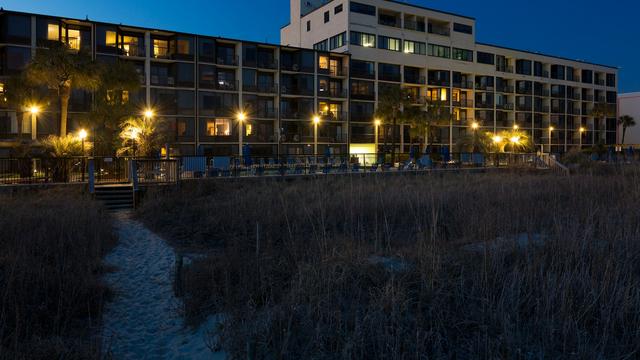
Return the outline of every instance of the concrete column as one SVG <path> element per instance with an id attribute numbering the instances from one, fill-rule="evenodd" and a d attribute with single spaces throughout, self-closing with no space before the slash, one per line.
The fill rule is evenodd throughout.
<path id="1" fill-rule="evenodd" d="M 151 94 L 150 90 L 151 81 L 150 83 L 151 69 L 150 70 L 151 62 L 151 38 L 150 33 L 148 30 L 145 34 L 145 75 L 146 97 L 146 106 L 147 108 L 151 107 Z"/>

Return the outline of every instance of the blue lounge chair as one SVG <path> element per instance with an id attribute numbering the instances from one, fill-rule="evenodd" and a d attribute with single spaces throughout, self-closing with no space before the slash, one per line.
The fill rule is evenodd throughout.
<path id="1" fill-rule="evenodd" d="M 481 167 L 485 166 L 485 161 L 484 154 L 480 153 L 475 153 L 472 155 L 473 159 L 473 165 L 477 167 Z"/>
<path id="2" fill-rule="evenodd" d="M 360 163 L 354 163 L 353 165 L 352 163 L 351 171 L 354 172 L 360 172 Z"/>

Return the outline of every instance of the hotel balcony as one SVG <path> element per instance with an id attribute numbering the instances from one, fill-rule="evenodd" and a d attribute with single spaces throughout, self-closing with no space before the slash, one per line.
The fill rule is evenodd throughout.
<path id="1" fill-rule="evenodd" d="M 375 92 L 367 93 L 354 93 L 352 90 L 351 94 L 351 98 L 354 100 L 363 100 L 374 101 L 376 96 Z"/>
<path id="2" fill-rule="evenodd" d="M 376 71 L 364 71 L 356 69 L 351 69 L 351 77 L 354 78 L 371 79 L 375 79 L 376 75 Z"/>
<path id="3" fill-rule="evenodd" d="M 503 85 L 504 86 L 500 86 L 496 87 L 496 91 L 498 92 L 505 93 L 514 93 L 515 88 L 513 86 Z"/>
<path id="4" fill-rule="evenodd" d="M 496 106 L 497 109 L 508 110 L 514 110 L 514 104 L 512 103 L 500 103 L 496 104 Z"/>
<path id="5" fill-rule="evenodd" d="M 224 55 L 219 55 L 218 54 L 216 63 L 219 65 L 233 66 L 237 66 L 239 61 L 238 60 L 238 56 Z"/>
<path id="6" fill-rule="evenodd" d="M 252 112 L 251 116 L 255 118 L 270 119 L 275 119 L 277 116 L 277 110 L 274 108 L 268 107 L 266 108 L 259 108 L 255 111 Z"/>
<path id="7" fill-rule="evenodd" d="M 350 118 L 348 112 L 340 111 L 320 111 L 319 114 L 321 117 L 323 121 L 346 121 Z"/>
<path id="8" fill-rule="evenodd" d="M 472 89 L 474 88 L 474 84 L 473 81 L 464 81 L 460 82 L 453 82 L 453 84 L 452 84 L 454 88 L 467 89 Z"/>
<path id="9" fill-rule="evenodd" d="M 326 97 L 331 98 L 344 99 L 348 98 L 348 90 L 346 89 L 319 89 L 318 93 L 318 97 Z"/>
<path id="10" fill-rule="evenodd" d="M 404 82 L 409 84 L 424 85 L 426 84 L 426 78 L 422 76 L 407 76 L 405 73 Z"/>
<path id="11" fill-rule="evenodd" d="M 286 111 L 281 111 L 280 115 L 281 119 L 303 120 L 311 120 L 312 118 L 313 111 L 309 110 L 310 111 L 304 111 L 284 110 Z"/>
<path id="12" fill-rule="evenodd" d="M 489 102 L 486 102 L 476 101 L 475 106 L 477 108 L 483 108 L 490 109 L 494 108 L 494 104 Z"/>
<path id="13" fill-rule="evenodd" d="M 243 84 L 243 91 L 250 92 L 269 94 L 277 94 L 278 90 L 278 85 L 276 84 Z"/>
<path id="14" fill-rule="evenodd" d="M 280 69 L 284 71 L 295 72 L 315 73 L 315 68 L 312 66 L 301 66 L 300 64 L 296 63 L 283 63 L 280 65 Z"/>
<path id="15" fill-rule="evenodd" d="M 305 88 L 289 87 L 281 84 L 280 88 L 281 94 L 286 95 L 307 96 L 314 96 L 314 91 L 313 89 Z"/>
<path id="16" fill-rule="evenodd" d="M 418 31 L 421 32 L 425 32 L 426 30 L 426 24 L 424 21 L 420 21 L 406 20 L 405 18 L 404 24 L 404 28 L 408 30 Z"/>
<path id="17" fill-rule="evenodd" d="M 433 34 L 444 36 L 450 36 L 450 30 L 449 25 L 448 23 L 440 22 L 433 22 L 430 20 L 428 24 L 428 33 Z"/>
<path id="18" fill-rule="evenodd" d="M 473 100 L 465 99 L 467 100 L 454 100 L 452 101 L 452 105 L 453 107 L 472 108 L 474 107 L 474 103 Z"/>

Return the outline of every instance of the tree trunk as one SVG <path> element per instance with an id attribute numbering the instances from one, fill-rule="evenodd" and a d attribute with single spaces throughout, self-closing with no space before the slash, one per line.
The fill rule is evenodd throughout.
<path id="1" fill-rule="evenodd" d="M 60 90 L 60 136 L 66 136 L 67 134 L 68 111 L 68 107 L 71 94 L 71 88 L 68 86 L 62 86 Z"/>
<path id="2" fill-rule="evenodd" d="M 421 143 L 421 149 L 422 153 L 421 155 L 426 153 L 427 148 L 429 143 L 429 134 L 430 130 L 429 126 L 426 126 L 425 129 L 424 140 L 422 145 Z"/>
<path id="3" fill-rule="evenodd" d="M 623 131 L 621 145 L 623 145 L 624 147 L 625 141 L 626 132 L 627 128 L 623 126 Z"/>

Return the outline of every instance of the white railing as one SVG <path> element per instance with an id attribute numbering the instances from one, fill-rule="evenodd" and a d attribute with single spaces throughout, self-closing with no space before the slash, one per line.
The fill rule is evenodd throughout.
<path id="1" fill-rule="evenodd" d="M 568 176 L 570 175 L 570 171 L 568 167 L 564 165 L 557 160 L 554 155 L 546 154 L 540 154 L 539 157 L 540 161 L 548 168 L 558 174 Z"/>

